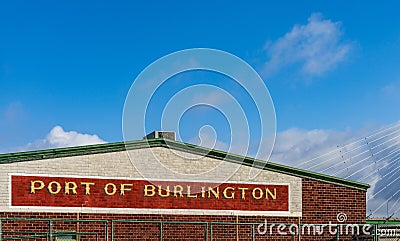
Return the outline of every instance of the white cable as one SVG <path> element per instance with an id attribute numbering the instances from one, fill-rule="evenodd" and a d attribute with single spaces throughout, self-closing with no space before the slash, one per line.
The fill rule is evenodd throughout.
<path id="1" fill-rule="evenodd" d="M 359 180 L 359 181 L 363 182 L 361 181 L 364 180 L 372 175 L 373 175 L 381 169 L 383 168 L 378 168 L 376 171 L 366 176 Z M 395 156 L 389 159 L 390 160 L 389 163 L 392 163 L 400 159 L 395 159 L 400 155 L 395 155 Z M 394 169 L 393 169 L 389 172 L 382 176 L 382 178 L 388 175 L 398 168 L 400 168 L 398 167 Z"/>
<path id="2" fill-rule="evenodd" d="M 385 203 L 384 201 L 383 203 L 376 208 L 375 209 L 371 214 L 371 215 L 377 210 L 382 207 Z M 387 199 L 389 200 L 393 197 L 400 192 L 400 189 L 397 191 L 390 197 Z M 397 179 L 396 177 L 396 180 L 400 178 L 400 175 Z"/>
<path id="3" fill-rule="evenodd" d="M 388 130 L 398 127 L 400 127 L 400 122 L 396 122 L 395 124 L 390 125 L 386 128 L 382 128 L 382 129 L 375 132 L 371 132 L 370 135 L 361 139 L 359 139 L 356 141 L 351 142 L 347 144 L 340 148 L 342 148 L 347 147 L 362 141 L 371 137 L 379 134 Z M 305 164 L 319 158 L 321 158 L 325 156 L 327 156 L 332 153 L 337 151 L 338 150 L 333 150 L 329 152 L 304 162 L 301 164 L 299 165 Z M 366 145 L 365 143 L 364 145 Z M 351 149 L 350 151 L 352 151 Z"/>
<path id="4" fill-rule="evenodd" d="M 372 150 L 379 146 L 384 144 L 388 142 L 394 140 L 392 139 L 396 139 L 400 137 L 400 134 L 386 141 L 381 143 L 377 146 L 372 147 L 356 155 L 344 160 L 344 162 L 348 161 L 350 159 L 354 159 L 355 161 L 355 157 L 361 156 L 363 154 L 368 152 L 372 152 Z M 369 158 L 372 157 L 377 154 L 393 146 L 392 144 L 392 146 L 384 148 L 384 149 L 375 154 L 373 153 L 366 158 L 365 158 L 360 161 L 356 162 L 356 164 Z M 332 168 L 337 166 L 341 164 L 343 162 L 337 162 L 337 163 L 319 172 L 323 172 L 323 173 Z M 396 145 L 398 142 L 397 140 Z M 337 173 L 333 174 L 334 175 Z"/>
<path id="5" fill-rule="evenodd" d="M 366 165 L 366 166 L 360 169 L 355 172 L 354 172 L 350 175 L 345 177 L 345 179 L 349 179 L 352 176 L 364 170 L 370 166 L 372 165 L 370 164 L 371 165 Z M 395 153 L 400 153 L 400 149 L 396 149 L 389 154 L 383 157 L 376 161 L 376 162 L 380 162 L 381 160 L 385 159 L 391 155 Z"/>
<path id="6" fill-rule="evenodd" d="M 398 197 L 397 200 L 396 199 L 393 205 L 392 203 L 392 207 L 395 207 L 399 201 L 400 200 Z M 394 211 L 393 214 L 393 215 L 399 211 L 400 209 L 400 207 Z M 387 201 L 387 202 L 388 203 L 390 200 Z M 390 207 L 389 211 L 391 209 Z"/>
<path id="7" fill-rule="evenodd" d="M 369 198 L 367 199 L 369 200 L 371 199 L 384 190 L 389 186 L 399 179 L 400 179 L 400 174 L 399 176 L 388 184 L 383 188 L 379 190 L 379 191 L 375 193 Z M 400 192 L 400 188 L 399 191 L 397 192 Z M 397 193 L 396 191 L 395 195 Z"/>
<path id="8" fill-rule="evenodd" d="M 359 164 L 360 163 L 368 159 L 373 158 L 373 157 L 378 155 L 380 153 L 388 149 L 393 147 L 394 146 L 400 145 L 398 144 L 400 143 L 399 141 L 395 141 L 397 142 L 375 153 L 372 153 L 372 155 L 361 160 L 345 168 L 348 169 Z M 334 173 L 333 176 L 335 176 L 340 173 L 344 171 L 342 170 L 346 170 L 344 169 L 343 169 L 339 171 Z M 383 159 L 389 155 L 384 156 L 383 158 L 379 159 L 379 161 Z M 375 160 L 374 163 L 376 164 L 378 161 Z"/>
<path id="9" fill-rule="evenodd" d="M 385 178 L 387 176 L 400 168 L 400 166 L 397 166 L 397 167 L 393 169 L 387 173 L 385 175 L 381 176 L 381 179 Z M 396 155 L 396 156 L 390 159 L 391 160 L 393 160 L 389 162 L 391 163 L 395 163 L 400 160 L 399 155 Z M 362 182 L 362 180 L 364 180 L 369 177 L 373 175 L 380 170 L 378 167 L 377 171 L 374 172 L 370 174 L 365 177 L 362 178 L 358 181 Z M 390 177 L 393 176 L 392 174 Z"/>
<path id="10" fill-rule="evenodd" d="M 366 145 L 370 145 L 367 143 L 372 143 L 376 141 L 387 137 L 393 134 L 392 132 L 391 134 L 387 135 L 376 140 L 370 141 L 363 145 L 353 149 L 349 151 L 347 151 L 343 153 L 339 153 L 337 154 L 341 154 L 342 158 L 346 153 L 352 152 L 355 150 L 359 149 Z M 333 158 L 335 157 L 331 158 L 308 168 L 306 169 L 309 170 L 315 170 L 314 168 L 323 164 L 329 161 L 335 159 Z M 375 148 L 376 147 L 373 147 L 362 152 L 345 160 L 346 161 L 350 159 L 354 159 L 354 158 L 366 153 Z M 317 172 L 324 172 L 332 168 L 333 167 L 338 166 L 336 165 L 340 163 L 339 161 L 338 163 L 328 168 Z M 397 135 L 393 138 L 389 140 L 391 140 L 399 137 L 400 135 L 400 133 L 399 135 Z M 379 146 L 387 142 L 387 141 L 384 142 L 378 145 Z M 396 132 L 400 131 L 400 130 L 396 131 Z M 363 140 L 365 140 L 364 138 Z"/>

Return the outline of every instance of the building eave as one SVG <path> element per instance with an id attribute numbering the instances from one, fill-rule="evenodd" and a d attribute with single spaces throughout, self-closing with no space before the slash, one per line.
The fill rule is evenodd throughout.
<path id="1" fill-rule="evenodd" d="M 371 186 L 367 184 L 318 173 L 291 167 L 283 165 L 234 154 L 212 149 L 206 148 L 191 144 L 165 139 L 147 139 L 145 140 L 101 144 L 82 146 L 72 147 L 52 149 L 24 152 L 0 154 L 0 165 L 2 164 L 49 159 L 65 157 L 115 152 L 145 148 L 160 147 L 168 148 L 185 152 L 196 154 L 243 165 L 294 176 L 323 182 L 355 189 L 365 191 Z"/>

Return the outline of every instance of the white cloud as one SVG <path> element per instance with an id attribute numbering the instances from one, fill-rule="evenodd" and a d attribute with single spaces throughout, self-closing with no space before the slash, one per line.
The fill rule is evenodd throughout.
<path id="1" fill-rule="evenodd" d="M 398 187 L 400 183 L 400 122 L 374 132 L 371 131 L 371 127 L 367 127 L 357 130 L 349 130 L 340 131 L 321 129 L 308 130 L 293 128 L 277 133 L 276 142 L 270 161 L 294 167 L 365 183 L 367 183 L 371 186 L 367 194 L 367 214 L 372 214 L 373 217 L 382 217 L 387 215 L 387 208 L 389 215 L 395 213 L 395 217 L 400 217 L 400 191 Z M 210 135 L 204 135 L 200 134 L 202 142 L 195 144 L 206 145 L 203 143 L 210 143 L 215 148 L 225 150 L 229 150 L 234 153 L 241 154 L 245 153 L 245 144 L 240 148 L 237 146 L 232 146 L 216 141 L 216 136 Z"/>
<path id="2" fill-rule="evenodd" d="M 7 152 L 16 152 L 37 150 L 46 149 L 66 147 L 87 145 L 105 143 L 105 141 L 100 138 L 96 135 L 86 134 L 79 133 L 75 131 L 66 131 L 60 126 L 55 126 L 47 135 L 44 139 L 41 139 L 34 142 L 21 147 L 14 148 Z"/>
<path id="3" fill-rule="evenodd" d="M 376 160 L 370 151 L 371 145 L 367 145 L 363 138 L 366 134 L 365 132 L 361 135 L 362 131 L 355 131 L 349 130 L 343 131 L 325 130 L 321 129 L 307 130 L 294 128 L 278 133 L 274 150 L 270 159 L 273 162 L 284 164 L 290 166 L 325 174 L 358 181 L 362 180 L 372 185 L 376 183 L 379 173 L 376 173 L 367 178 L 367 175 L 373 171 L 375 167 L 374 163 Z"/>
<path id="4" fill-rule="evenodd" d="M 400 181 L 400 121 L 390 126 L 372 133 L 367 130 L 359 130 L 355 131 L 351 130 L 342 131 L 326 130 L 304 130 L 294 128 L 278 133 L 274 150 L 270 160 L 274 162 L 352 180 L 370 184 L 371 187 L 367 194 L 367 214 L 371 214 L 375 217 L 381 217 L 395 213 L 395 217 L 400 217 L 400 192 L 398 188 Z"/>
<path id="5" fill-rule="evenodd" d="M 56 147 L 78 146 L 85 145 L 104 143 L 105 143 L 105 141 L 101 139 L 96 135 L 84 134 L 79 133 L 75 131 L 67 131 L 69 132 L 64 131 L 62 127 L 60 126 L 55 126 L 46 137 L 45 141 L 49 146 Z"/>
<path id="6" fill-rule="evenodd" d="M 271 160 L 276 162 L 283 163 L 293 166 L 298 166 L 302 161 L 311 159 L 317 156 L 322 155 L 335 149 L 338 144 L 347 142 L 351 137 L 351 131 L 345 131 L 341 132 L 330 130 L 315 129 L 313 130 L 304 130 L 296 128 L 292 128 L 277 134 L 277 135 L 273 153 L 271 157 Z"/>
<path id="7" fill-rule="evenodd" d="M 267 44 L 265 48 L 266 53 L 269 59 L 265 64 L 263 70 L 266 75 L 268 75 L 290 65 L 299 65 L 301 73 L 310 76 L 317 76 L 335 68 L 337 64 L 345 60 L 352 48 L 352 44 L 342 40 L 343 33 L 340 22 L 334 22 L 328 19 L 323 19 L 323 15 L 314 13 L 309 17 L 307 25 L 295 25 L 292 30 L 279 39 L 274 42 Z"/>

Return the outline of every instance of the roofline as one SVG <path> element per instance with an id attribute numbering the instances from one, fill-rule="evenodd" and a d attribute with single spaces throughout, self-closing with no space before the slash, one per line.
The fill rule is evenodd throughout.
<path id="1" fill-rule="evenodd" d="M 314 172 L 291 167 L 275 163 L 265 161 L 212 149 L 206 148 L 191 144 L 160 138 L 158 139 L 150 139 L 124 142 L 110 143 L 82 146 L 52 149 L 24 152 L 0 154 L 0 164 L 5 164 L 9 163 L 30 161 L 55 158 L 103 153 L 114 152 L 153 147 L 164 147 L 191 153 L 194 154 L 198 154 L 217 159 L 239 164 L 290 175 L 298 177 L 305 178 L 355 189 L 366 191 L 371 185 L 354 181 Z"/>
<path id="2" fill-rule="evenodd" d="M 396 225 L 400 224 L 400 220 L 398 219 L 379 218 L 370 218 L 372 219 L 367 219 L 366 222 L 368 224 L 389 224 L 387 225 L 394 224 L 398 224 Z"/>

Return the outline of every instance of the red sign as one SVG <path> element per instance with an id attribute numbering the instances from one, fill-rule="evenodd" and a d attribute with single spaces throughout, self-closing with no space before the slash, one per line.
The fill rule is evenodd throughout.
<path id="1" fill-rule="evenodd" d="M 170 181 L 156 181 L 120 179 L 87 178 L 73 177 L 52 177 L 11 175 L 11 206 L 73 207 L 110 208 L 157 209 L 186 209 L 209 210 L 232 210 L 255 211 L 289 211 L 289 188 L 288 184 L 225 183 L 218 185 L 214 183 L 204 182 Z"/>

